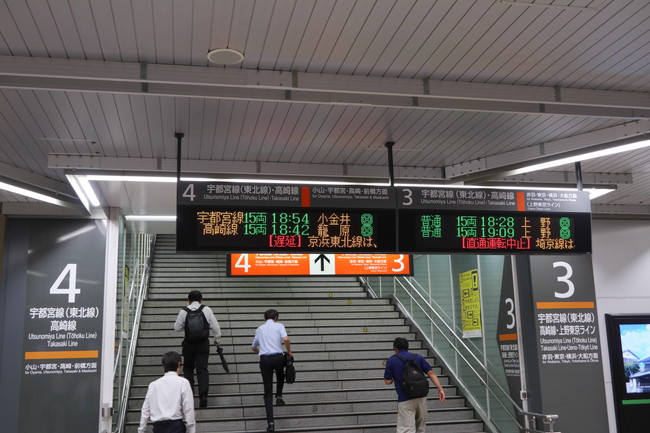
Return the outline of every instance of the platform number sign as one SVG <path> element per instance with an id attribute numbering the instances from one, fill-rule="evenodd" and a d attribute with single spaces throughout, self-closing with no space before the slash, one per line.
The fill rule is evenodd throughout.
<path id="1" fill-rule="evenodd" d="M 76 287 L 77 275 L 77 264 L 72 263 L 66 265 L 52 285 L 49 290 L 49 293 L 55 295 L 68 295 L 68 303 L 74 303 L 77 295 L 81 293 L 80 289 Z M 67 287 L 63 287 L 66 277 L 68 281 Z"/>

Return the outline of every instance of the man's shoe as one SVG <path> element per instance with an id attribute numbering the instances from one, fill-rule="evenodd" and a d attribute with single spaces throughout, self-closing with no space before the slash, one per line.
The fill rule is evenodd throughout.
<path id="1" fill-rule="evenodd" d="M 207 398 L 201 398 L 200 400 L 199 407 L 202 408 L 206 408 L 208 404 Z"/>
<path id="2" fill-rule="evenodd" d="M 273 432 L 275 431 L 274 422 L 269 422 L 266 431 L 269 432 Z"/>
<path id="3" fill-rule="evenodd" d="M 286 404 L 282 397 L 281 396 L 277 396 L 279 397 L 276 397 L 276 406 L 285 406 Z"/>

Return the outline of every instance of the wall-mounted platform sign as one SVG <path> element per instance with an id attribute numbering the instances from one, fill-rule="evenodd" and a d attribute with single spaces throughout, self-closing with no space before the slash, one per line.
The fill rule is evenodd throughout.
<path id="1" fill-rule="evenodd" d="M 321 253 L 383 253 L 438 252 L 558 254 L 591 252 L 591 220 L 588 193 L 580 191 L 548 191 L 459 188 L 416 188 L 377 186 L 313 186 L 212 182 L 179 182 L 177 201 L 177 249 L 183 251 Z"/>
<path id="2" fill-rule="evenodd" d="M 276 276 L 301 275 L 412 275 L 412 256 L 402 254 L 280 254 L 273 253 L 261 254 L 243 254 L 229 254 L 227 268 L 228 276 Z"/>

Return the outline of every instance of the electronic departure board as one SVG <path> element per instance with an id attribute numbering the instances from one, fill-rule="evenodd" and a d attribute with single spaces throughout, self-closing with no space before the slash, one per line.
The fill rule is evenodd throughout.
<path id="1" fill-rule="evenodd" d="M 295 208 L 282 208 L 224 207 L 197 206 L 180 208 L 178 218 L 183 223 L 177 226 L 177 248 L 181 250 L 194 250 L 252 252 L 370 252 L 396 251 L 395 223 L 395 211 L 389 210 L 331 209 Z"/>
<path id="2" fill-rule="evenodd" d="M 458 252 L 511 254 L 522 253 L 554 254 L 565 253 L 587 253 L 591 251 L 591 239 L 590 230 L 584 230 L 590 226 L 590 214 L 560 214 L 545 215 L 529 213 L 465 212 L 404 211 L 399 214 L 400 250 L 412 252 Z"/>
<path id="3" fill-rule="evenodd" d="M 443 187 L 431 188 L 344 186 L 300 186 L 294 185 L 179 182 L 177 209 L 177 249 L 183 251 L 247 252 L 392 253 L 559 254 L 591 253 L 591 219 L 588 193 L 580 191 L 541 191 Z"/>

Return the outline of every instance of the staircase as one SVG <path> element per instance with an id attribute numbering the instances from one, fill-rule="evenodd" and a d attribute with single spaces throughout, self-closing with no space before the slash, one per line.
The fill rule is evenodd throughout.
<path id="1" fill-rule="evenodd" d="M 298 381 L 284 386 L 285 407 L 274 407 L 276 432 L 391 433 L 395 431 L 397 403 L 394 388 L 383 383 L 384 360 L 392 354 L 392 340 L 401 335 L 410 341 L 410 351 L 423 354 L 433 366 L 432 358 L 388 299 L 370 299 L 355 277 L 305 277 L 227 278 L 225 274 L 226 261 L 223 255 L 175 253 L 175 236 L 158 236 L 152 268 L 149 296 L 144 305 L 125 431 L 132 433 L 137 432 L 141 406 L 149 383 L 162 375 L 161 355 L 170 350 L 181 352 L 182 333 L 173 332 L 173 324 L 181 307 L 186 305 L 187 293 L 194 289 L 201 290 L 205 304 L 212 308 L 222 328 L 222 344 L 231 374 L 226 374 L 216 353 L 210 355 L 210 392 L 207 409 L 196 409 L 197 432 L 221 432 L 236 433 L 265 431 L 266 425 L 258 358 L 250 349 L 255 329 L 264 322 L 263 313 L 268 307 L 277 309 L 291 339 Z M 483 424 L 438 367 L 434 368 L 446 390 L 447 402 L 440 404 L 434 387 L 429 396 L 428 432 L 483 432 Z"/>

